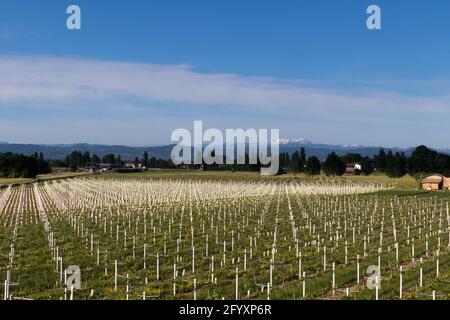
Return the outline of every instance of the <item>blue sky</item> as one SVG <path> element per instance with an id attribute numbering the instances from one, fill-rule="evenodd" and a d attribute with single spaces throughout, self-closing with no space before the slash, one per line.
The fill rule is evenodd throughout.
<path id="1" fill-rule="evenodd" d="M 304 137 L 314 142 L 344 144 L 359 144 L 406 147 L 423 143 L 435 147 L 450 147 L 450 142 L 443 132 L 447 130 L 450 113 L 450 4 L 447 0 L 413 1 L 317 0 L 313 1 L 161 0 L 106 1 L 64 0 L 3 0 L 0 6 L 0 141 L 35 143 L 67 143 L 80 142 L 139 145 L 168 144 L 172 130 L 181 127 L 192 128 L 193 120 L 204 120 L 204 127 L 231 128 L 280 128 L 283 138 Z M 82 31 L 66 30 L 66 7 L 71 4 L 80 5 L 82 12 Z M 380 5 L 382 12 L 382 31 L 369 31 L 366 27 L 366 8 L 371 4 Z"/>

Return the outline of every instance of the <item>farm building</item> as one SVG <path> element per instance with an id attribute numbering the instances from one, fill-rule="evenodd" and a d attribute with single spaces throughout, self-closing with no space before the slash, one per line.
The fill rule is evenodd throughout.
<path id="1" fill-rule="evenodd" d="M 444 190 L 450 190 L 450 178 L 445 177 L 444 180 Z"/>
<path id="2" fill-rule="evenodd" d="M 356 175 L 360 173 L 362 169 L 362 165 L 359 163 L 347 163 L 344 175 L 349 176 Z"/>
<path id="3" fill-rule="evenodd" d="M 432 175 L 427 177 L 422 180 L 421 185 L 422 189 L 425 190 L 433 191 L 444 190 L 449 190 L 450 188 L 450 178 L 446 178 L 446 177 L 440 174 L 434 174 Z"/>

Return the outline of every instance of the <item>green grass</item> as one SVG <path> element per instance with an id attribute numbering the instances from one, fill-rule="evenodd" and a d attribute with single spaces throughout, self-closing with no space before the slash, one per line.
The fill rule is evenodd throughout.
<path id="1" fill-rule="evenodd" d="M 82 176 L 89 175 L 88 173 L 82 173 L 66 172 L 63 172 L 59 173 L 53 173 L 41 175 L 37 175 L 37 179 L 25 178 L 0 178 L 0 186 L 15 185 L 30 183 L 37 181 L 35 180 L 43 181 L 47 181 L 57 179 L 63 179 Z"/>
<path id="2" fill-rule="evenodd" d="M 417 290 L 418 268 L 411 268 L 404 272 L 404 288 L 408 298 L 420 299 L 434 289 L 447 294 L 450 287 L 446 281 L 450 276 L 450 253 L 444 250 L 448 243 L 446 202 L 450 202 L 450 193 L 421 191 L 412 177 L 392 179 L 380 174 L 354 177 L 309 177 L 305 175 L 285 175 L 274 177 L 261 177 L 258 173 L 173 170 L 151 170 L 144 173 L 107 173 L 83 181 L 92 193 L 99 189 L 88 187 L 98 179 L 148 179 L 179 179 L 287 181 L 328 181 L 364 183 L 380 183 L 396 185 L 394 189 L 373 194 L 336 196 L 326 195 L 309 196 L 280 194 L 264 197 L 242 197 L 217 201 L 201 201 L 194 197 L 181 203 L 174 201 L 161 204 L 143 199 L 138 205 L 124 204 L 127 194 L 116 194 L 116 203 L 110 201 L 107 206 L 85 211 L 91 201 L 96 201 L 103 196 L 98 194 L 90 200 L 81 195 L 78 201 L 88 200 L 80 206 L 61 211 L 52 200 L 55 194 L 47 192 L 47 188 L 59 189 L 54 186 L 39 186 L 42 199 L 59 253 L 64 259 L 64 266 L 79 265 L 82 271 L 82 289 L 76 292 L 76 299 L 90 299 L 90 289 L 95 290 L 94 299 L 126 299 L 126 274 L 130 275 L 131 299 L 140 299 L 143 291 L 160 299 L 193 299 L 192 280 L 197 278 L 197 299 L 234 299 L 236 267 L 239 268 L 240 293 L 242 298 L 250 291 L 249 299 L 265 299 L 266 295 L 256 284 L 267 283 L 269 277 L 270 257 L 273 246 L 275 229 L 277 234 L 274 285 L 271 290 L 271 299 L 300 299 L 302 290 L 302 280 L 298 280 L 298 260 L 295 255 L 296 239 L 303 255 L 302 269 L 306 274 L 306 299 L 318 299 L 330 294 L 332 274 L 330 263 L 336 262 L 336 284 L 339 290 L 356 284 L 356 256 L 360 255 L 361 278 L 365 275 L 368 266 L 377 264 L 378 248 L 382 247 L 381 263 L 383 279 L 380 299 L 398 299 L 398 264 L 409 264 L 412 258 L 410 240 L 414 239 L 416 261 L 425 254 L 425 241 L 429 241 L 430 254 L 437 251 L 439 238 L 442 279 L 435 280 L 433 275 L 435 263 L 432 256 L 424 260 L 425 288 Z M 13 189 L 9 202 L 13 203 L 0 218 L 0 253 L 8 253 L 14 228 L 18 230 L 13 280 L 20 284 L 11 288 L 13 295 L 38 299 L 60 299 L 65 293 L 54 266 L 42 219 L 38 219 L 37 204 L 33 185 Z M 374 299 L 374 291 L 362 287 L 350 295 L 349 299 Z M 204 256 L 207 242 L 209 255 L 215 255 L 215 275 L 218 279 L 218 285 L 210 283 L 211 258 Z M 118 292 L 114 291 L 114 260 L 119 262 Z M 174 260 L 179 274 L 176 279 L 177 295 L 172 294 Z M 196 275 L 191 273 L 192 247 L 196 253 Z M 160 280 L 156 282 L 156 253 L 160 254 Z M 7 257 L 0 255 L 0 274 L 5 274 Z M 323 270 L 323 247 L 327 248 L 328 270 Z M 143 245 L 147 245 L 147 268 L 143 269 Z M 400 243 L 399 262 L 395 260 L 394 242 Z M 43 177 L 53 179 L 74 176 L 74 174 L 60 174 Z M 80 188 L 65 188 L 66 192 L 60 193 L 62 198 Z M 254 241 L 253 258 L 249 257 L 249 239 Z M 345 242 L 348 242 L 348 264 L 344 260 Z M 247 254 L 247 270 L 243 270 L 244 249 Z M 397 240 L 393 239 L 392 222 L 396 224 Z M 294 224 L 298 231 L 295 240 L 292 232 Z M 383 232 L 383 244 L 380 246 L 380 232 Z M 318 235 L 321 244 L 313 244 Z M 362 257 L 367 243 L 367 257 Z M 17 227 L 14 221 L 24 221 Z M 352 240 L 352 228 L 357 232 Z M 23 212 L 17 209 L 26 204 Z M 100 252 L 97 265 L 97 248 Z"/>
<path id="3" fill-rule="evenodd" d="M 271 177 L 262 177 L 256 172 L 242 172 L 220 171 L 206 171 L 194 170 L 172 169 L 152 169 L 145 172 L 133 173 L 119 173 L 115 172 L 102 174 L 101 176 L 108 178 L 119 178 L 142 179 L 226 179 L 246 180 L 248 179 L 252 180 L 265 178 L 266 179 L 271 179 Z"/>
<path id="4" fill-rule="evenodd" d="M 406 175 L 400 178 L 390 178 L 384 174 L 374 174 L 367 176 L 360 176 L 342 177 L 345 179 L 355 182 L 368 182 L 395 185 L 397 190 L 416 190 L 420 187 L 418 183 L 411 175 Z"/>
<path id="5" fill-rule="evenodd" d="M 51 180 L 58 179 L 63 179 L 82 176 L 91 175 L 90 173 L 78 172 L 62 172 L 58 173 L 51 173 L 37 176 L 37 179 L 41 181 Z"/>
<path id="6" fill-rule="evenodd" d="M 117 172 L 102 174 L 102 177 L 110 178 L 150 179 L 214 179 L 237 180 L 252 180 L 275 181 L 291 181 L 323 182 L 327 181 L 334 182 L 344 181 L 358 183 L 374 183 L 390 185 L 395 185 L 397 190 L 418 190 L 419 184 L 414 178 L 409 175 L 399 178 L 390 178 L 383 174 L 374 174 L 367 176 L 331 177 L 327 177 L 323 175 L 317 176 L 310 176 L 303 174 L 284 174 L 272 177 L 262 176 L 257 172 L 242 172 L 220 171 L 181 170 L 159 169 L 152 169 L 148 171 L 140 173 L 117 173 Z"/>
<path id="7" fill-rule="evenodd" d="M 32 182 L 33 180 L 34 179 L 18 178 L 4 178 L 6 179 L 0 178 L 0 186 L 15 184 L 19 184 Z"/>

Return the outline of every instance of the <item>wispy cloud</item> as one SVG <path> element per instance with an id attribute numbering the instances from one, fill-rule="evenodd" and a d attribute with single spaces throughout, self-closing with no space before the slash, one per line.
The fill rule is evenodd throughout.
<path id="1" fill-rule="evenodd" d="M 161 144 L 169 141 L 171 131 L 179 127 L 190 127 L 193 120 L 205 120 L 208 127 L 227 128 L 248 127 L 267 128 L 280 128 L 283 137 L 304 137 L 314 141 L 330 143 L 410 146 L 420 142 L 433 146 L 448 147 L 448 138 L 443 135 L 436 135 L 436 128 L 445 128 L 450 114 L 450 90 L 440 90 L 440 94 L 410 95 L 394 90 L 397 86 L 389 86 L 389 80 L 383 83 L 383 91 L 377 86 L 368 85 L 363 87 L 321 85 L 318 81 L 283 79 L 271 77 L 259 78 L 220 73 L 212 74 L 198 72 L 190 65 L 165 65 L 92 60 L 75 57 L 35 56 L 0 56 L 0 140 L 43 143 L 91 142 L 114 144 Z M 416 84 L 425 88 L 434 86 L 430 82 Z"/>
<path id="2" fill-rule="evenodd" d="M 0 56 L 0 102 L 4 106 L 9 103 L 25 102 L 39 104 L 43 103 L 61 106 L 67 105 L 71 106 L 89 101 L 108 101 L 118 99 L 138 99 L 142 101 L 174 102 L 192 105 L 236 107 L 247 109 L 251 111 L 286 111 L 299 110 L 317 113 L 328 112 L 348 112 L 367 111 L 371 112 L 388 111 L 394 112 L 449 111 L 450 94 L 431 97 L 415 97 L 391 91 L 359 92 L 339 90 L 323 89 L 303 81 L 289 81 L 285 79 L 247 77 L 235 74 L 210 74 L 197 72 L 189 65 L 164 65 L 137 63 L 98 61 L 71 57 Z"/>

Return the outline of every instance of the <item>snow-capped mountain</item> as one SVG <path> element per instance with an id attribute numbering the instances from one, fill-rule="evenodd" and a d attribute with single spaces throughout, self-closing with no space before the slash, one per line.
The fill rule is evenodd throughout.
<path id="1" fill-rule="evenodd" d="M 309 140 L 301 138 L 297 138 L 295 139 L 279 139 L 279 144 L 282 145 L 288 145 L 292 144 L 293 145 L 308 145 L 312 144 Z"/>

